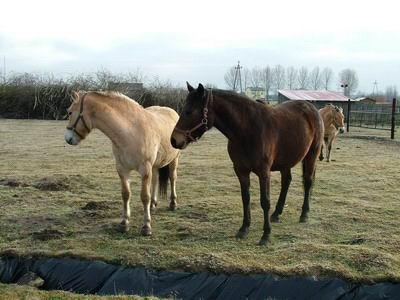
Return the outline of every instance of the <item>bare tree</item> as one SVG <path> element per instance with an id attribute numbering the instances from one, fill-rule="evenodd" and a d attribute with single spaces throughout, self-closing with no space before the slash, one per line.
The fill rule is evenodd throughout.
<path id="1" fill-rule="evenodd" d="M 286 77 L 287 87 L 291 90 L 296 88 L 297 82 L 298 71 L 293 67 L 291 66 L 292 67 L 288 67 L 286 71 Z"/>
<path id="2" fill-rule="evenodd" d="M 395 86 L 387 86 L 386 89 L 386 100 L 387 102 L 391 102 L 393 98 L 397 98 L 397 87 Z"/>
<path id="3" fill-rule="evenodd" d="M 321 77 L 322 85 L 325 90 L 328 90 L 333 80 L 334 74 L 331 68 L 326 67 L 322 70 L 321 75 Z"/>
<path id="4" fill-rule="evenodd" d="M 301 67 L 298 73 L 298 85 L 299 89 L 303 89 L 303 90 L 308 88 L 309 84 L 309 76 L 307 67 L 303 67 L 305 66 Z"/>
<path id="5" fill-rule="evenodd" d="M 242 74 L 243 78 L 242 78 L 244 90 L 246 91 L 246 90 L 251 84 L 251 71 L 246 67 L 244 67 L 243 70 Z"/>
<path id="6" fill-rule="evenodd" d="M 285 71 L 284 67 L 280 65 L 276 65 L 273 69 L 273 75 L 274 85 L 277 91 L 281 89 L 285 86 Z"/>
<path id="7" fill-rule="evenodd" d="M 317 65 L 311 72 L 309 78 L 309 83 L 312 89 L 315 90 L 319 90 L 322 84 L 321 77 L 321 73 L 319 68 Z"/>
<path id="8" fill-rule="evenodd" d="M 261 87 L 263 84 L 263 71 L 262 69 L 258 67 L 254 67 L 251 72 L 251 83 L 253 87 Z"/>
<path id="9" fill-rule="evenodd" d="M 269 97 L 269 93 L 273 84 L 273 78 L 272 71 L 269 65 L 263 69 L 262 76 L 263 82 L 263 86 L 265 90 L 266 95 L 265 97 L 268 102 Z"/>
<path id="10" fill-rule="evenodd" d="M 344 90 L 344 95 L 349 96 L 355 92 L 358 86 L 358 77 L 356 71 L 352 69 L 343 69 L 339 74 L 339 84 L 343 85 L 347 85 L 347 86 Z"/>
<path id="11" fill-rule="evenodd" d="M 225 82 L 228 88 L 232 90 L 234 89 L 235 82 L 235 78 L 236 70 L 235 66 L 233 66 L 225 73 L 224 78 Z"/>

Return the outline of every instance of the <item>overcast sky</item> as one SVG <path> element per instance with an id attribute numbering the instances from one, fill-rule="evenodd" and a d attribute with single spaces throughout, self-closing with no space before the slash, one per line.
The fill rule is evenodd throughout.
<path id="1" fill-rule="evenodd" d="M 373 83 L 377 79 L 379 89 L 383 91 L 387 85 L 400 85 L 400 5 L 395 1 L 327 1 L 315 0 L 291 1 L 286 0 L 270 1 L 208 1 L 178 1 L 174 0 L 158 1 L 147 0 L 137 1 L 98 1 L 79 0 L 37 1 L 3 0 L 1 5 L 0 28 L 0 55 L 6 57 L 7 72 L 52 72 L 59 76 L 84 72 L 92 72 L 102 68 L 115 72 L 135 71 L 138 67 L 150 80 L 154 75 L 183 86 L 186 80 L 194 83 L 212 83 L 224 88 L 224 73 L 239 60 L 244 67 L 263 66 L 280 64 L 286 67 L 331 67 L 336 74 L 344 68 L 356 69 L 360 81 L 359 90 L 372 93 Z"/>

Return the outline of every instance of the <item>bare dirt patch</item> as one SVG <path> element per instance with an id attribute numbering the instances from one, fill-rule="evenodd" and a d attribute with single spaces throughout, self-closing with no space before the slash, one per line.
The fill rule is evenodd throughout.
<path id="1" fill-rule="evenodd" d="M 45 229 L 43 230 L 38 232 L 34 232 L 32 235 L 34 239 L 42 241 L 46 241 L 55 239 L 59 239 L 64 237 L 67 236 L 67 233 L 56 229 Z"/>
<path id="2" fill-rule="evenodd" d="M 12 187 L 26 187 L 30 185 L 26 183 L 17 179 L 13 178 L 10 178 L 6 179 L 0 179 L 0 185 Z"/>
<path id="3" fill-rule="evenodd" d="M 33 184 L 34 187 L 41 190 L 48 191 L 64 191 L 69 190 L 70 186 L 65 180 L 66 179 L 60 178 L 44 177 Z"/>

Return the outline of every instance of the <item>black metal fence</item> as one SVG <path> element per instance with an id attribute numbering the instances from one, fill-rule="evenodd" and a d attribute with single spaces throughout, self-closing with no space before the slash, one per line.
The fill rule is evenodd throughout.
<path id="1" fill-rule="evenodd" d="M 350 126 L 355 127 L 360 127 L 378 129 L 389 130 L 391 129 L 392 115 L 392 104 L 365 104 L 351 103 L 350 118 Z M 400 127 L 400 108 L 398 107 L 394 111 L 395 117 L 395 127 Z"/>

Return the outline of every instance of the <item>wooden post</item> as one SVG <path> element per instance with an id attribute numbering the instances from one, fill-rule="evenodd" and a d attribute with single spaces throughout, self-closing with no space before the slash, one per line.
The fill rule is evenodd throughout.
<path id="1" fill-rule="evenodd" d="M 350 122 L 350 115 L 351 103 L 350 101 L 352 100 L 348 99 L 347 114 L 347 132 L 349 132 Z"/>
<path id="2" fill-rule="evenodd" d="M 391 139 L 394 139 L 395 123 L 395 118 L 396 102 L 396 98 L 393 98 L 392 102 L 392 106 L 391 123 Z"/>

